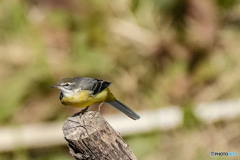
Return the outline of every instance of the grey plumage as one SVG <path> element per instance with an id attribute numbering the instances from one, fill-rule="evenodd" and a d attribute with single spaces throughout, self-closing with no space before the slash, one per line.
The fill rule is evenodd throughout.
<path id="1" fill-rule="evenodd" d="M 82 91 L 83 90 L 89 90 L 93 91 L 93 95 L 94 95 L 101 92 L 102 91 L 108 87 L 111 83 L 112 82 L 103 81 L 105 80 L 98 79 L 87 77 L 76 77 L 72 79 L 74 80 L 73 81 L 77 82 L 78 87 L 80 87 Z"/>

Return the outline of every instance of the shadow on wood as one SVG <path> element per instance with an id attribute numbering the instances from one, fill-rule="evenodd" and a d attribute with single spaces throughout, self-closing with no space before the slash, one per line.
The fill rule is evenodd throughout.
<path id="1" fill-rule="evenodd" d="M 129 146 L 123 139 L 108 123 L 100 114 L 98 111 L 93 118 L 94 112 L 85 112 L 80 118 L 79 113 L 77 113 L 70 117 L 66 120 L 63 126 L 63 130 L 64 136 L 68 144 L 70 151 L 71 155 L 77 160 L 83 160 L 87 159 L 90 160 L 95 159 L 100 160 L 104 159 L 105 160 L 120 160 L 118 159 L 127 160 L 137 160 L 137 159 L 131 150 Z"/>

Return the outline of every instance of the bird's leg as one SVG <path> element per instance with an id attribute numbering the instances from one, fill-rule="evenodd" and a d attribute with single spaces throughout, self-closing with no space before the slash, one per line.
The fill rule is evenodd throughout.
<path id="1" fill-rule="evenodd" d="M 97 112 L 98 110 L 100 113 L 101 106 L 102 106 L 104 102 L 103 102 L 99 104 Z"/>
<path id="2" fill-rule="evenodd" d="M 100 109 L 104 102 L 100 103 L 97 110 L 93 113 L 93 118 L 95 116 L 97 112 L 100 112 Z"/>
<path id="3" fill-rule="evenodd" d="M 81 118 L 81 117 L 84 113 L 88 111 L 89 106 L 79 112 L 80 120 Z"/>
<path id="4" fill-rule="evenodd" d="M 86 107 L 86 108 L 80 111 L 81 114 L 82 112 L 82 114 L 88 111 L 89 106 Z"/>

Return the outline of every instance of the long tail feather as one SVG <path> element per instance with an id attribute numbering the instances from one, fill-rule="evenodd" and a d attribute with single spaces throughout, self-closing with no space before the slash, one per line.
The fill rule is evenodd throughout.
<path id="1" fill-rule="evenodd" d="M 131 118 L 135 120 L 139 119 L 141 117 L 130 108 L 121 102 L 116 99 L 114 100 L 116 101 L 109 102 L 109 101 L 105 103 L 111 104 L 110 105 L 119 110 Z"/>

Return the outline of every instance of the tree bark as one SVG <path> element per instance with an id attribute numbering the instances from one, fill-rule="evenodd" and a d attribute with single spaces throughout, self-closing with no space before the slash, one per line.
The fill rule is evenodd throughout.
<path id="1" fill-rule="evenodd" d="M 85 112 L 83 115 L 79 116 L 79 112 L 70 117 L 66 120 L 63 126 L 63 130 L 64 136 L 68 144 L 70 151 L 71 155 L 77 160 L 118 160 L 137 160 L 137 159 L 131 150 L 129 146 L 123 139 L 108 123 L 98 112 L 94 115 L 94 112 Z"/>

